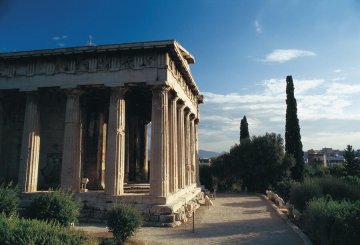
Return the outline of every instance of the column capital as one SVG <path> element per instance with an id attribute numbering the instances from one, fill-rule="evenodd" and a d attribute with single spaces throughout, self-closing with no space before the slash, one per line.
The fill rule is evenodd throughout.
<path id="1" fill-rule="evenodd" d="M 82 95 L 84 92 L 83 90 L 76 88 L 74 89 L 65 89 L 63 90 L 67 96 L 72 97 L 74 97 Z"/>
<path id="2" fill-rule="evenodd" d="M 166 85 L 161 85 L 159 86 L 155 86 L 151 89 L 153 94 L 156 93 L 161 93 L 170 91 L 171 87 L 170 89 L 170 86 Z"/>
<path id="3" fill-rule="evenodd" d="M 177 105 L 178 109 L 184 109 L 185 108 L 185 104 L 183 100 L 180 98 L 177 100 Z"/>
<path id="4" fill-rule="evenodd" d="M 112 87 L 111 90 L 111 92 L 118 93 L 120 97 L 124 97 L 127 92 L 129 89 L 128 87 Z"/>
<path id="5" fill-rule="evenodd" d="M 169 98 L 175 101 L 176 102 L 179 98 L 177 92 L 173 90 L 170 90 L 169 94 Z"/>

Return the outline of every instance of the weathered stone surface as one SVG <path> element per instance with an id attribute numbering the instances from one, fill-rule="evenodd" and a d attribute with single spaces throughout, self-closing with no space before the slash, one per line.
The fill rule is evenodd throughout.
<path id="1" fill-rule="evenodd" d="M 175 221 L 175 215 L 160 215 L 159 220 L 161 222 L 167 223 L 171 223 Z"/>
<path id="2" fill-rule="evenodd" d="M 151 207 L 150 212 L 153 214 L 159 214 L 168 215 L 172 214 L 173 211 L 171 207 L 170 206 L 162 205 L 155 205 Z"/>

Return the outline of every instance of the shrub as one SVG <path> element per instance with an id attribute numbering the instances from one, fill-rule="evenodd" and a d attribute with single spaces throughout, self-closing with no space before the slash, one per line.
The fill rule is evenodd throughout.
<path id="1" fill-rule="evenodd" d="M 344 176 L 340 178 L 342 179 L 340 180 L 342 180 L 348 183 L 353 184 L 358 186 L 359 189 L 360 187 L 360 177 L 356 176 Z"/>
<path id="2" fill-rule="evenodd" d="M 136 229 L 140 226 L 142 222 L 142 218 L 138 210 L 136 210 L 132 205 L 122 203 L 118 205 L 112 209 L 108 212 L 108 219 L 107 224 L 110 230 L 112 231 L 117 244 L 123 244 L 126 240 L 129 237 L 133 234 Z"/>
<path id="3" fill-rule="evenodd" d="M 4 215 L 0 215 L 0 244 L 16 244 L 20 245 L 35 244 L 50 244 L 54 245 L 61 244 L 97 244 L 97 240 L 85 233 L 80 231 L 76 231 L 65 227 L 60 226 L 54 223 L 48 223 L 44 221 L 21 219 L 17 217 L 12 217 L 8 218 Z"/>
<path id="4" fill-rule="evenodd" d="M 71 193 L 59 190 L 55 190 L 35 197 L 26 211 L 26 216 L 30 218 L 34 218 L 39 220 L 43 220 L 55 222 L 63 226 L 68 226 L 72 223 L 77 222 L 80 207 L 78 203 L 72 200 Z"/>
<path id="5" fill-rule="evenodd" d="M 293 184 L 294 186 L 295 182 L 295 181 L 291 179 L 287 179 L 276 183 L 275 188 L 274 186 L 274 191 L 286 202 L 289 200 L 290 190 Z"/>
<path id="6" fill-rule="evenodd" d="M 300 210 L 304 210 L 307 202 L 314 198 L 317 198 L 328 195 L 337 200 L 360 200 L 360 190 L 358 186 L 347 183 L 342 180 L 337 178 L 328 177 L 326 178 L 320 178 L 306 179 L 303 183 L 299 183 L 295 184 L 291 187 L 290 194 L 290 202 L 295 205 L 296 208 Z"/>
<path id="7" fill-rule="evenodd" d="M 360 201 L 355 202 L 345 201 L 335 201 L 328 197 L 322 197 L 324 198 L 314 199 L 309 202 L 307 208 L 302 217 L 302 221 L 303 227 L 315 244 L 357 244 L 360 239 Z"/>
<path id="8" fill-rule="evenodd" d="M 0 213 L 3 213 L 9 216 L 17 214 L 17 211 L 19 203 L 19 192 L 18 188 L 14 186 L 13 186 L 11 182 L 10 184 L 1 184 L 0 189 Z"/>
<path id="9" fill-rule="evenodd" d="M 319 197 L 323 194 L 322 193 L 321 189 L 314 181 L 307 179 L 302 183 L 296 183 L 291 187 L 289 196 L 290 200 L 290 201 L 296 208 L 300 210 L 304 210 L 306 206 L 306 203 L 311 199 L 315 197 Z"/>

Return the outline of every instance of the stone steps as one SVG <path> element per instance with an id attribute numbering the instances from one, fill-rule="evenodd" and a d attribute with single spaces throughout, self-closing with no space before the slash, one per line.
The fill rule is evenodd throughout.
<path id="1" fill-rule="evenodd" d="M 127 193 L 145 194 L 148 194 L 150 189 L 150 184 L 148 183 L 125 183 L 124 186 L 124 192 Z"/>

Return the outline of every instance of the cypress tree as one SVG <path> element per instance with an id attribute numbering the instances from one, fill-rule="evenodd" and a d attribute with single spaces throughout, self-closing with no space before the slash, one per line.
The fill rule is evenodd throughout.
<path id="1" fill-rule="evenodd" d="M 291 170 L 291 174 L 293 179 L 297 181 L 303 180 L 304 162 L 302 145 L 300 131 L 299 121 L 297 115 L 297 105 L 296 100 L 294 94 L 294 86 L 292 76 L 287 76 L 286 81 L 287 85 L 286 86 L 286 96 L 287 94 L 286 102 L 287 106 L 286 113 L 285 140 L 285 149 L 288 154 L 292 154 L 295 160 L 295 166 Z"/>
<path id="2" fill-rule="evenodd" d="M 344 152 L 345 164 L 344 164 L 347 174 L 348 175 L 355 176 L 360 174 L 360 163 L 358 159 L 356 159 L 355 154 L 355 152 L 351 145 L 348 145 Z"/>
<path id="3" fill-rule="evenodd" d="M 241 119 L 240 130 L 240 144 L 245 140 L 250 138 L 249 133 L 247 119 L 245 115 L 244 116 L 242 120 Z"/>

